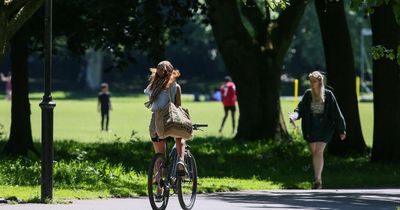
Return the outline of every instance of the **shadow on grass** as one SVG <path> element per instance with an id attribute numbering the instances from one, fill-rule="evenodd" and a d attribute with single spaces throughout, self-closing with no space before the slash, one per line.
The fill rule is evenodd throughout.
<path id="1" fill-rule="evenodd" d="M 197 161 L 198 173 L 200 177 L 228 177 L 246 179 L 256 178 L 262 180 L 269 180 L 280 184 L 285 188 L 291 189 L 308 188 L 312 179 L 313 170 L 310 156 L 306 144 L 301 141 L 284 142 L 280 141 L 258 141 L 243 143 L 219 137 L 211 137 L 197 138 L 188 142 Z M 121 167 L 127 171 L 135 171 L 141 174 L 146 174 L 149 163 L 154 153 L 151 141 L 139 141 L 103 143 L 81 143 L 73 141 L 56 141 L 54 147 L 55 161 L 71 162 L 70 161 L 98 163 L 102 162 Z M 384 164 L 370 163 L 368 157 L 343 158 L 328 156 L 325 164 L 324 179 L 324 187 L 331 188 L 376 187 L 399 187 L 400 171 L 400 164 Z M 174 142 L 169 141 L 169 149 Z M 1 149 L 5 142 L 0 142 Z M 37 143 L 36 147 L 41 147 Z"/>

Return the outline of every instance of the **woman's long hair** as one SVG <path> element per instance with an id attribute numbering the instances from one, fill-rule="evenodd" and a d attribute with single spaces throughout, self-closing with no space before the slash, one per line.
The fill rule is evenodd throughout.
<path id="1" fill-rule="evenodd" d="M 308 76 L 311 82 L 311 79 L 316 79 L 320 84 L 320 90 L 319 95 L 313 88 L 312 91 L 312 100 L 315 101 L 320 101 L 325 102 L 325 90 L 324 77 L 319 71 L 315 71 L 311 73 Z"/>
<path id="2" fill-rule="evenodd" d="M 151 107 L 151 105 L 155 100 L 161 92 L 164 89 L 170 86 L 180 75 L 180 74 L 179 70 L 175 69 L 174 68 L 172 64 L 168 61 L 161 61 L 157 66 L 157 68 L 150 68 L 151 74 L 149 78 L 150 87 L 151 93 L 150 99 L 149 101 L 145 103 L 146 107 Z"/>

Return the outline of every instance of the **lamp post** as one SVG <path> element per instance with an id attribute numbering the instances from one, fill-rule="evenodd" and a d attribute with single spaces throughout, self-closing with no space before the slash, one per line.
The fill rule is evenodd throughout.
<path id="1" fill-rule="evenodd" d="M 52 59 L 52 0 L 46 0 L 45 5 L 45 20 L 44 18 L 45 26 L 44 49 L 44 95 L 42 101 L 39 105 L 42 111 L 42 146 L 41 181 L 41 201 L 44 202 L 47 200 L 53 200 L 53 111 L 56 104 L 52 101 L 51 90 L 51 81 Z"/>

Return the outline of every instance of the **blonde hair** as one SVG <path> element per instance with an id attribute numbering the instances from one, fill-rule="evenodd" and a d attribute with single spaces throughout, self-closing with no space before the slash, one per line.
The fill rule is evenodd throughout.
<path id="1" fill-rule="evenodd" d="M 313 79 L 318 80 L 320 83 L 320 90 L 319 94 L 314 91 L 316 90 L 312 89 L 311 88 L 312 92 L 312 100 L 315 101 L 320 101 L 325 102 L 325 90 L 324 77 L 321 72 L 317 71 L 313 71 L 308 75 L 310 82 L 312 78 Z"/>
<path id="2" fill-rule="evenodd" d="M 155 86 L 162 80 L 164 80 L 164 81 L 162 85 L 162 89 L 163 89 L 170 86 L 180 75 L 180 71 L 177 69 L 175 69 L 169 61 L 161 61 L 157 66 L 157 68 L 151 68 L 149 69 L 151 73 L 150 78 L 149 76 L 150 86 L 150 90 L 154 90 Z"/>

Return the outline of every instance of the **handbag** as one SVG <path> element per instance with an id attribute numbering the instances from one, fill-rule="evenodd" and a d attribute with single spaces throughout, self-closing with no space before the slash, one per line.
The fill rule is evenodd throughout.
<path id="1" fill-rule="evenodd" d="M 189 112 L 188 109 L 182 107 L 178 107 L 172 102 L 171 97 L 171 91 L 169 88 L 169 102 L 167 106 L 159 110 L 155 111 L 155 126 L 157 134 L 160 139 L 164 139 L 170 136 L 170 137 L 187 139 L 191 139 L 193 130 Z"/>

